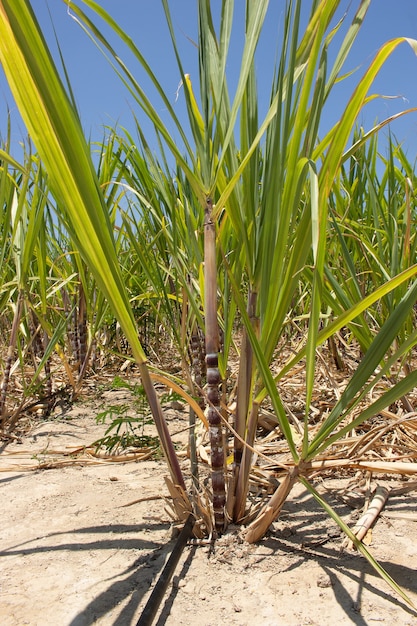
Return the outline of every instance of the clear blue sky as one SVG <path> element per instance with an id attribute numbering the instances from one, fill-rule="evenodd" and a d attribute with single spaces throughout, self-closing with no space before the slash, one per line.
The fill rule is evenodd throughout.
<path id="1" fill-rule="evenodd" d="M 147 132 L 147 122 L 130 95 L 122 87 L 114 72 L 78 25 L 67 13 L 67 8 L 61 0 L 32 0 L 33 8 L 54 56 L 58 60 L 55 37 L 51 23 L 52 19 L 71 81 L 86 134 L 99 141 L 103 135 L 103 125 L 121 124 L 133 129 L 131 113 L 132 108 Z M 358 77 L 363 73 L 378 49 L 385 41 L 402 35 L 417 39 L 417 0 L 373 0 L 361 32 L 355 45 L 346 69 L 359 68 L 358 73 L 337 88 L 327 109 L 324 124 L 333 124 L 338 118 Z M 160 0 L 99 0 L 99 4 L 105 8 L 131 36 L 149 62 L 173 103 L 180 76 L 172 50 Z M 407 44 L 402 44 L 389 60 L 375 83 L 373 92 L 401 98 L 379 100 L 366 107 L 360 119 L 366 129 L 371 128 L 376 118 L 382 119 L 408 107 L 417 107 L 417 58 Z M 270 0 L 269 12 L 257 60 L 258 80 L 261 93 L 265 94 L 264 106 L 267 106 L 279 29 L 282 19 L 284 0 Z M 196 0 L 171 0 L 174 22 L 185 68 L 197 81 L 197 50 L 190 40 L 197 40 Z M 8 106 L 12 111 L 14 147 L 25 135 L 25 130 L 16 113 L 15 107 L 4 78 L 0 74 L 0 131 L 4 134 Z M 411 161 L 417 156 L 417 113 L 393 123 L 392 129 L 399 141 L 403 141 Z M 151 89 L 140 66 L 132 61 L 122 45 L 110 35 L 112 42 L 145 88 Z M 236 75 L 242 38 L 237 34 L 227 68 L 231 79 Z M 347 22 L 351 20 L 360 0 L 343 0 L 339 17 L 348 9 Z M 236 0 L 236 31 L 243 28 L 244 0 Z M 220 7 L 220 0 L 213 0 L 212 7 Z M 306 8 L 311 6 L 310 0 L 305 0 Z M 162 103 L 159 112 L 164 115 Z M 180 100 L 175 106 L 182 107 Z"/>

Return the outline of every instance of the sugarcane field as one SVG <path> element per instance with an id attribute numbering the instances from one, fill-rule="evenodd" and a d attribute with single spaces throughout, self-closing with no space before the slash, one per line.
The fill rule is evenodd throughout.
<path id="1" fill-rule="evenodd" d="M 386 13 L 389 0 L 252 0 L 127 2 L 123 9 L 110 1 L 0 0 L 0 485 L 3 506 L 0 534 L 0 623 L 4 626 L 163 626 L 253 626 L 413 625 L 417 623 L 417 118 L 417 5 L 403 0 L 402 12 Z"/>

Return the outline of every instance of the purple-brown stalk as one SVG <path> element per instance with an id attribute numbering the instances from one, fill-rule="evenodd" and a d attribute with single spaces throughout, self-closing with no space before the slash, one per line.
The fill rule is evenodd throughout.
<path id="1" fill-rule="evenodd" d="M 205 305 L 206 360 L 207 372 L 207 389 L 209 433 L 211 456 L 211 476 L 213 496 L 213 508 L 216 531 L 220 534 L 225 528 L 225 505 L 226 501 L 225 488 L 225 457 L 223 445 L 223 436 L 220 409 L 220 397 L 219 386 L 221 381 L 218 365 L 219 335 L 217 316 L 217 279 L 216 256 L 216 236 L 215 227 L 212 217 L 213 204 L 211 198 L 207 198 L 205 208 L 204 237 Z"/>

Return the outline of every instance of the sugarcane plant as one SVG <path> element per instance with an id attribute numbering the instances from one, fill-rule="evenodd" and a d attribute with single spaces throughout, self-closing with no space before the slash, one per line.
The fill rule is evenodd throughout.
<path id="1" fill-rule="evenodd" d="M 49 191 L 48 177 L 29 140 L 24 145 L 22 164 L 18 163 L 8 154 L 8 139 L 2 150 L 3 157 L 1 173 L 2 204 L 1 241 L 1 266 L 2 338 L 8 344 L 4 346 L 5 359 L 2 372 L 0 400 L 1 427 L 3 435 L 9 433 L 28 409 L 46 417 L 51 411 L 56 400 L 62 395 L 74 398 L 77 394 L 92 354 L 95 340 L 104 324 L 108 306 L 67 233 Z"/>
<path id="2" fill-rule="evenodd" d="M 2 48 L 0 52 L 1 63 L 30 134 L 49 175 L 50 189 L 66 221 L 66 225 L 84 260 L 96 279 L 98 286 L 109 302 L 127 337 L 138 366 L 174 483 L 185 488 L 184 480 L 155 390 L 152 383 L 146 363 L 146 356 L 139 341 L 132 311 L 123 282 L 116 252 L 111 224 L 87 142 L 84 137 L 77 111 L 67 93 L 43 38 L 29 2 L 3 2 L 0 7 Z"/>
<path id="3" fill-rule="evenodd" d="M 350 141 L 359 112 L 370 98 L 373 81 L 389 55 L 403 42 L 417 52 L 415 40 L 399 38 L 384 44 L 358 82 L 334 126 L 323 130 L 322 117 L 335 83 L 342 79 L 345 63 L 371 0 L 362 0 L 334 55 L 331 50 L 334 39 L 344 33 L 345 20 L 334 21 L 341 0 L 316 0 L 310 4 L 307 21 L 302 0 L 286 2 L 280 50 L 271 81 L 270 100 L 266 115 L 260 119 L 255 60 L 269 6 L 268 0 L 247 1 L 242 58 L 234 94 L 229 91 L 227 62 L 234 23 L 234 1 L 223 0 L 217 26 L 208 0 L 198 0 L 198 78 L 190 77 L 179 53 L 168 0 L 162 0 L 190 127 L 185 130 L 159 81 L 134 42 L 102 7 L 91 0 L 79 4 L 69 3 L 68 9 L 94 41 L 111 57 L 123 84 L 154 126 L 161 148 L 161 164 L 149 156 L 146 139 L 138 129 L 142 154 L 130 149 L 118 153 L 120 181 L 129 192 L 128 209 L 113 200 L 142 271 L 150 258 L 156 264 L 147 272 L 150 286 L 164 301 L 166 320 L 178 321 L 179 304 L 188 303 L 181 310 L 182 330 L 171 329 L 185 360 L 184 338 L 195 336 L 197 323 L 205 335 L 206 389 L 202 391 L 207 407 L 210 442 L 212 506 L 216 533 L 223 533 L 230 519 L 241 524 L 250 520 L 244 535 L 249 542 L 259 540 L 278 516 L 296 481 L 301 482 L 392 587 L 411 602 L 317 491 L 309 476 L 339 467 L 415 473 L 414 463 L 371 463 L 361 458 L 339 458 L 335 452 L 336 444 L 379 411 L 403 397 L 417 385 L 417 372 L 409 370 L 395 381 L 391 374 L 417 342 L 417 332 L 409 326 L 417 294 L 417 272 L 409 229 L 410 196 L 392 219 L 393 233 L 398 234 L 399 212 L 406 215 L 403 262 L 391 262 L 389 273 L 380 259 L 378 284 L 364 293 L 349 251 L 354 244 L 342 229 L 352 229 L 362 218 L 343 222 L 351 207 L 340 208 L 355 185 L 347 164 L 363 158 L 365 147 L 387 120 Z M 147 357 L 140 343 L 117 255 L 114 228 L 76 111 L 64 88 L 27 0 L 0 0 L 0 58 L 15 99 L 48 174 L 50 191 L 83 260 L 112 309 L 131 345 L 175 485 L 187 489 L 152 382 Z M 310 420 L 320 348 L 344 328 L 359 342 L 362 358 L 346 386 L 317 427 L 312 428 Z M 283 478 L 269 500 L 254 512 L 248 508 L 249 481 L 254 461 L 255 440 L 261 407 L 268 403 L 287 447 L 287 458 L 270 464 Z M 135 77 L 82 7 L 88 7 L 120 37 L 152 82 L 170 118 L 169 128 Z M 280 392 L 280 384 L 301 362 L 305 369 L 303 412 L 296 434 Z M 305 336 L 290 358 L 279 354 L 288 324 L 302 305 Z M 221 402 L 220 385 L 226 377 L 229 353 L 235 347 L 240 353 L 235 395 Z M 369 184 L 373 171 L 369 161 L 363 174 L 375 210 L 370 218 L 374 221 L 385 200 Z M 138 217 L 137 206 L 150 228 L 134 246 Z M 194 228 L 186 245 L 175 246 L 179 233 L 186 233 L 191 222 Z M 232 462 L 228 464 L 223 442 L 233 440 Z M 375 386 L 384 387 L 375 400 L 368 397 Z M 174 185 L 168 164 L 174 161 L 176 170 Z M 337 279 L 341 258 L 344 283 Z M 374 309 L 384 313 L 375 324 Z M 372 246 L 363 241 L 369 257 Z M 180 140 L 173 138 L 172 123 Z M 219 327 L 224 338 L 221 352 Z M 382 309 L 380 302 L 395 304 Z"/>
<path id="4" fill-rule="evenodd" d="M 63 284 L 60 277 L 52 272 L 47 251 L 45 218 L 48 193 L 46 175 L 42 165 L 30 151 L 25 149 L 23 164 L 18 164 L 8 157 L 5 150 L 2 168 L 3 219 L 1 224 L 2 238 L 2 294 L 4 319 L 12 317 L 10 333 L 4 329 L 4 336 L 9 338 L 1 385 L 0 403 L 1 425 L 3 433 L 6 427 L 11 428 L 18 418 L 24 404 L 33 402 L 33 394 L 43 398 L 38 408 L 46 414 L 51 410 L 52 388 L 51 355 L 63 332 L 63 325 L 58 322 L 54 313 L 53 294 Z M 23 395 L 18 402 L 8 402 L 11 377 L 16 370 L 20 373 Z"/>

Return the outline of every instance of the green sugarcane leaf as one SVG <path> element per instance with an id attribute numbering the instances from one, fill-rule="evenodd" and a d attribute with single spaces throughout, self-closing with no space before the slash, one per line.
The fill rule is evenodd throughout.
<path id="1" fill-rule="evenodd" d="M 24 0 L 1 0 L 0 5 L 0 59 L 17 105 L 49 174 L 51 190 L 65 211 L 71 233 L 88 265 L 106 296 L 122 326 L 138 362 L 146 362 L 146 357 L 139 341 L 120 270 L 111 231 L 111 226 L 86 142 L 84 138 L 78 117 L 66 93 L 28 2 Z"/>
<path id="2" fill-rule="evenodd" d="M 4 166 L 2 162 L 6 163 L 14 168 L 14 169 L 23 173 L 27 173 L 27 169 L 21 164 L 12 157 L 6 150 L 0 149 L 0 171 L 4 171 Z"/>
<path id="3" fill-rule="evenodd" d="M 397 594 L 409 605 L 413 608 L 416 608 L 412 601 L 403 590 L 378 562 L 364 545 L 362 541 L 358 540 L 356 536 L 336 512 L 322 497 L 308 480 L 300 475 L 299 480 L 312 495 L 320 505 L 342 530 L 352 542 L 356 548 L 367 560 L 373 568 L 387 583 L 391 588 Z"/>
<path id="4" fill-rule="evenodd" d="M 416 276 L 417 272 L 417 264 L 412 266 L 400 274 L 396 276 L 376 289 L 370 294 L 339 315 L 336 319 L 329 323 L 324 329 L 319 332 L 317 340 L 317 346 L 322 344 L 330 337 L 343 327 L 348 325 L 373 304 L 379 300 L 385 295 Z M 301 359 L 305 357 L 306 351 L 305 347 L 299 350 L 294 358 L 290 359 L 275 378 L 276 382 L 288 373 Z M 256 401 L 261 401 L 264 396 L 264 392 L 261 392 Z"/>
<path id="5" fill-rule="evenodd" d="M 309 446 L 307 458 L 312 459 L 317 449 L 331 433 L 345 416 L 345 410 L 350 407 L 356 395 L 361 392 L 369 379 L 381 363 L 389 348 L 393 343 L 400 327 L 409 314 L 417 299 L 417 280 L 409 289 L 406 295 L 388 318 L 373 341 L 337 403 L 323 423 Z M 407 386 L 413 378 L 408 377 L 399 383 L 394 389 L 400 390 L 402 385 Z M 389 394 L 395 393 L 391 389 Z M 370 411 L 366 411 L 367 418 Z M 380 408 L 386 408 L 386 404 Z M 380 402 L 375 406 L 380 406 Z"/>

